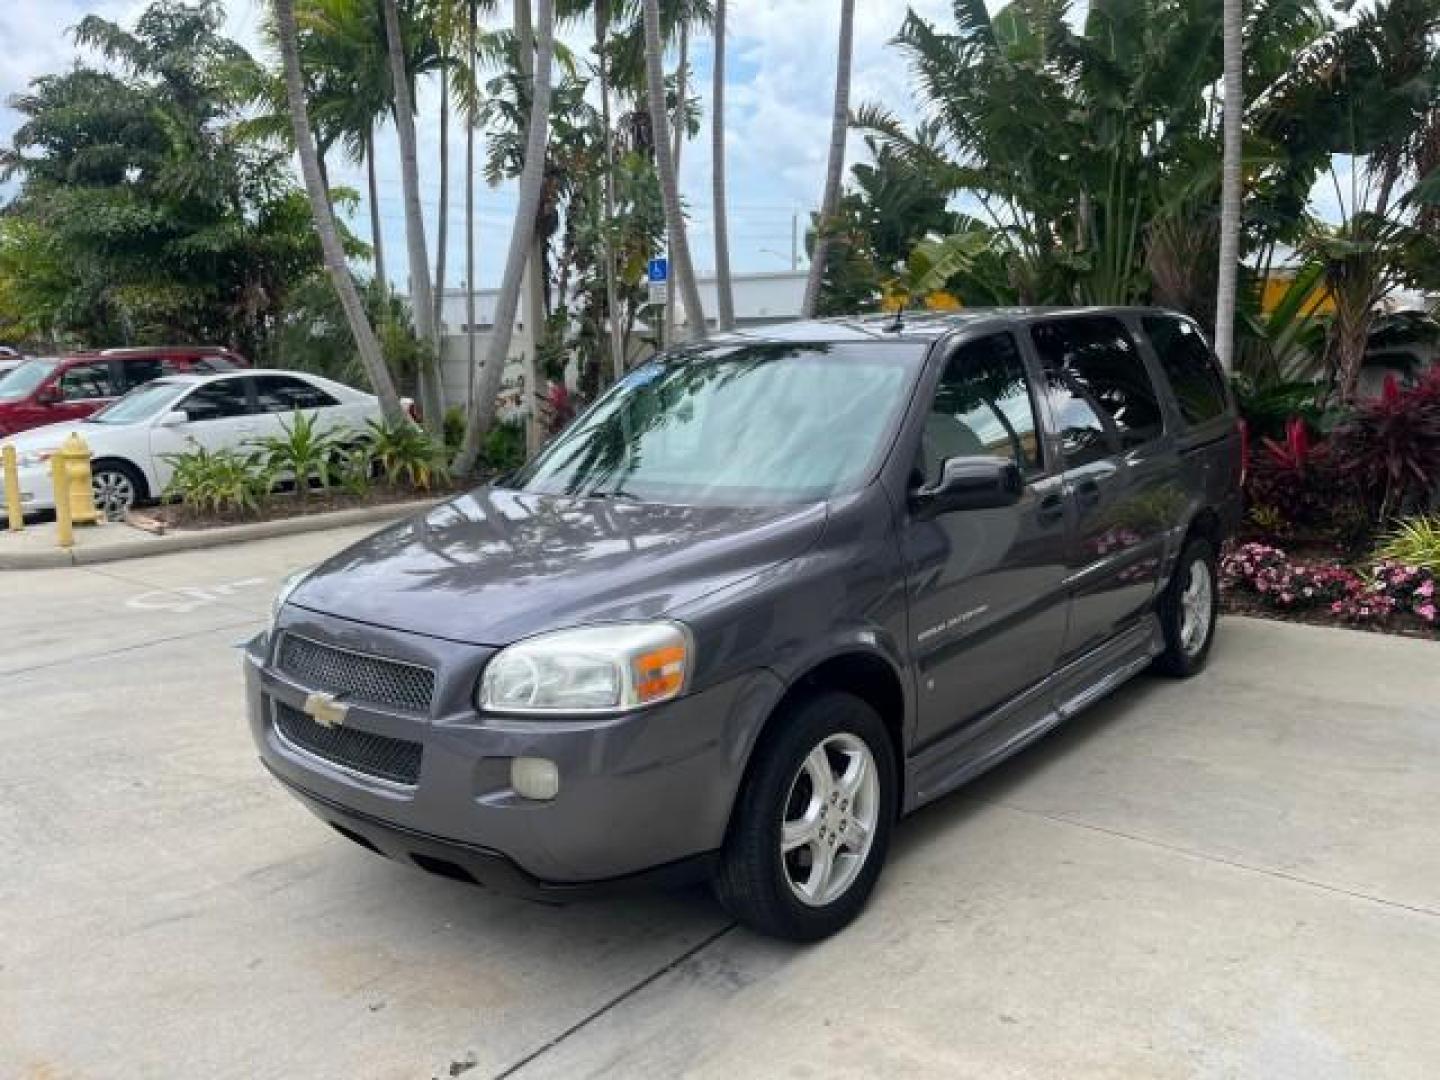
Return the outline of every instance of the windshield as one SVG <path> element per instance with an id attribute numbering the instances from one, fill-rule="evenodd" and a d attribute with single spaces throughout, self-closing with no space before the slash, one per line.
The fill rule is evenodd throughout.
<path id="1" fill-rule="evenodd" d="M 174 383 L 154 382 L 139 388 L 92 415 L 86 422 L 100 424 L 130 424 L 150 419 L 167 408 L 174 399 L 179 388 Z"/>
<path id="2" fill-rule="evenodd" d="M 49 360 L 28 360 L 5 375 L 0 385 L 0 401 L 17 401 L 28 397 L 57 369 L 58 361 Z"/>
<path id="3" fill-rule="evenodd" d="M 692 505 L 741 505 L 808 501 L 825 498 L 863 483 L 888 443 L 924 358 L 923 347 L 902 345 L 766 345 L 715 347 L 653 361 L 631 373 L 510 483 L 520 490 L 540 493 L 629 498 Z"/>

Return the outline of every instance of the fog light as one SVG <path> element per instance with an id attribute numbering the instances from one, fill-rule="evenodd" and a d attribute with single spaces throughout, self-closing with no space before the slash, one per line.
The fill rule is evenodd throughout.
<path id="1" fill-rule="evenodd" d="M 542 801 L 553 800 L 559 793 L 559 779 L 558 768 L 553 761 L 541 758 L 521 757 L 513 760 L 511 768 L 511 785 L 516 792 L 525 798 Z"/>

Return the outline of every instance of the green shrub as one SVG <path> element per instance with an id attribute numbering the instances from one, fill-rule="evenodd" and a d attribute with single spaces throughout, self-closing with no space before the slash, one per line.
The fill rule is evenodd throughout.
<path id="1" fill-rule="evenodd" d="M 1422 568 L 1440 576 L 1440 515 L 1416 517 L 1401 521 L 1395 531 L 1384 538 L 1376 552 L 1378 558 L 1397 564 Z"/>
<path id="2" fill-rule="evenodd" d="M 177 502 L 199 513 L 231 514 L 257 512 L 267 498 L 273 485 L 273 478 L 260 455 L 243 453 L 229 449 L 213 451 L 197 446 L 194 451 L 164 456 L 174 471 L 165 491 L 165 500 Z"/>
<path id="3" fill-rule="evenodd" d="M 370 442 L 367 440 L 359 445 L 344 449 L 335 461 L 333 474 L 335 481 L 345 493 L 357 499 L 365 499 L 373 490 L 376 465 Z"/>
<path id="4" fill-rule="evenodd" d="M 436 443 L 422 428 L 410 421 L 406 420 L 395 423 L 371 421 L 368 426 L 369 453 L 383 472 L 388 482 L 393 485 L 405 484 L 421 491 L 429 491 L 437 480 L 444 480 L 447 475 L 444 447 Z"/>
<path id="5" fill-rule="evenodd" d="M 466 417 L 465 410 L 457 406 L 452 406 L 446 410 L 443 425 L 443 434 L 445 447 L 448 455 L 452 456 L 459 451 L 463 443 L 466 425 Z"/>
<path id="6" fill-rule="evenodd" d="M 256 440 L 252 443 L 273 479 L 293 478 L 298 497 L 305 498 L 308 494 L 312 481 L 322 488 L 330 487 L 332 470 L 345 452 L 340 433 L 321 429 L 312 416 L 296 410 L 289 425 L 282 423 L 283 434 Z"/>
<path id="7" fill-rule="evenodd" d="M 487 434 L 481 448 L 481 463 L 486 470 L 502 475 L 514 471 L 526 462 L 526 435 L 524 423 L 495 423 Z"/>

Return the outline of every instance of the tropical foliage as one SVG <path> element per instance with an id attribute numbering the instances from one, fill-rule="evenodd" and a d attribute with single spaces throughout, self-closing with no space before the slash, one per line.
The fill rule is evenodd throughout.
<path id="1" fill-rule="evenodd" d="M 1214 317 L 1220 210 L 1222 5 L 1212 0 L 1091 0 L 1078 27 L 1069 0 L 1017 0 L 992 14 L 981 0 L 956 0 L 948 28 L 910 13 L 894 42 L 910 63 L 922 121 L 910 128 L 882 103 L 861 106 L 856 119 L 875 145 L 877 163 L 917 204 L 939 193 L 954 219 L 927 227 L 938 236 L 981 233 L 988 238 L 957 264 L 946 292 L 978 302 L 1159 303 L 1186 311 L 1208 325 Z M 1342 399 L 1353 399 L 1378 304 L 1400 287 L 1440 288 L 1440 0 L 1377 0 L 1361 9 L 1302 0 L 1254 0 L 1244 6 L 1244 198 L 1239 364 L 1257 388 L 1321 374 Z M 845 254 L 833 256 L 826 283 L 832 309 L 857 300 L 878 307 L 899 261 L 909 256 L 884 242 L 901 196 L 856 167 L 848 207 L 831 225 Z M 1262 309 L 1259 296 L 1280 254 L 1291 248 L 1304 258 L 1290 295 Z M 1321 182 L 1335 190 L 1339 219 L 1311 199 Z M 930 208 L 902 218 L 917 227 Z M 885 155 L 911 168 L 907 177 Z"/>
<path id="2" fill-rule="evenodd" d="M 286 155 L 243 135 L 245 87 L 258 70 L 255 60 L 218 32 L 224 15 L 218 0 L 158 0 L 129 29 L 92 15 L 75 27 L 75 41 L 99 59 L 38 80 L 9 104 L 22 116 L 11 147 L 0 153 L 0 174 L 20 181 L 19 193 L 0 218 L 0 337 L 106 345 L 191 341 L 225 343 L 262 360 L 268 358 L 290 291 L 319 267 L 320 255 L 305 197 L 294 181 Z"/>

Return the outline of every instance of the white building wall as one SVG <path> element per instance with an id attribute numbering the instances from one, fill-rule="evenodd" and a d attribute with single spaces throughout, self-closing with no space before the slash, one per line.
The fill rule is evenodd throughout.
<path id="1" fill-rule="evenodd" d="M 446 289 L 442 299 L 442 379 L 446 406 L 461 406 L 465 402 L 469 384 L 467 330 L 474 334 L 476 364 L 483 364 L 493 327 L 498 289 L 478 290 L 475 299 L 476 318 L 474 328 L 466 325 L 467 298 L 464 289 Z M 790 321 L 799 317 L 807 277 L 803 272 L 783 272 L 734 276 L 733 289 L 737 328 L 744 328 Z M 521 362 L 525 340 L 523 318 L 517 317 L 502 393 L 502 415 L 512 412 L 520 406 Z M 702 305 L 713 328 L 718 308 L 718 290 L 714 278 L 703 278 L 698 282 Z M 682 310 L 679 315 L 680 325 L 685 325 Z"/>

